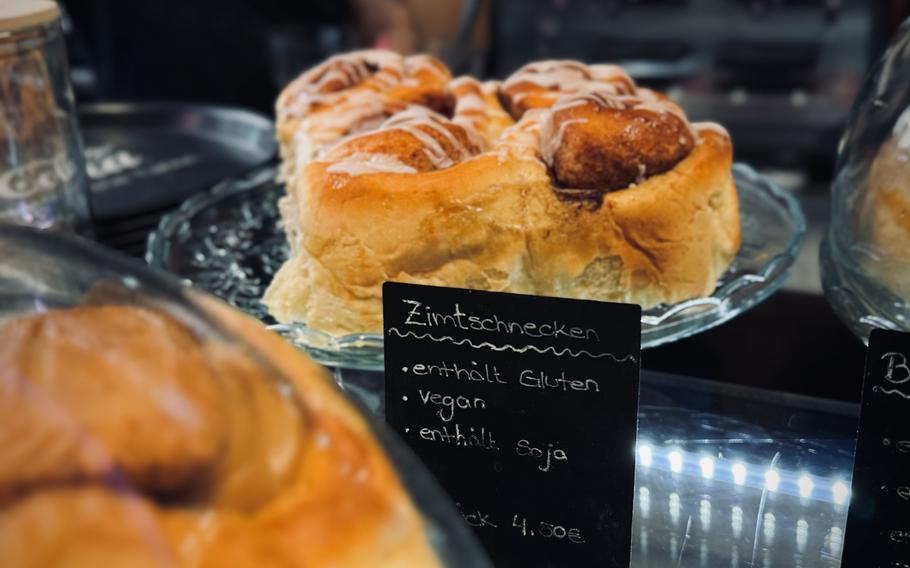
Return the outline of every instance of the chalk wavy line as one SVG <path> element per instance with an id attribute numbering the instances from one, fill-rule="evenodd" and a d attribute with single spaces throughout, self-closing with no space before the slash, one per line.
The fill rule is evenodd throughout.
<path id="1" fill-rule="evenodd" d="M 890 395 L 899 395 L 905 399 L 910 400 L 910 395 L 906 394 L 898 389 L 888 389 L 878 386 L 876 386 L 872 389 L 883 394 Z"/>
<path id="2" fill-rule="evenodd" d="M 400 338 L 412 337 L 419 340 L 428 338 L 436 342 L 449 342 L 459 346 L 467 344 L 476 349 L 487 348 L 496 351 L 502 351 L 511 350 L 517 353 L 524 353 L 530 350 L 543 354 L 550 352 L 556 356 L 562 356 L 567 353 L 573 357 L 579 357 L 583 355 L 593 358 L 599 358 L 608 357 L 619 363 L 636 360 L 635 356 L 630 354 L 620 358 L 609 352 L 595 353 L 585 350 L 574 351 L 569 348 L 557 349 L 552 346 L 541 348 L 529 344 L 523 347 L 516 347 L 508 344 L 499 346 L 485 341 L 478 344 L 466 338 L 458 340 L 450 336 L 436 337 L 429 333 L 419 334 L 412 331 L 401 332 L 396 328 L 388 328 L 390 333 L 394 332 Z"/>

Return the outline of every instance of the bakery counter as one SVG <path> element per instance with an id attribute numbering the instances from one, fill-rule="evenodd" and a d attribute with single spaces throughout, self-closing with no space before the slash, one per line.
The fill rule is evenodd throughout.
<path id="1" fill-rule="evenodd" d="M 856 404 L 647 370 L 642 371 L 632 535 L 632 566 L 653 568 L 674 567 L 747 566 L 826 568 L 839 566 L 845 528 L 859 406 Z M 374 411 L 383 412 L 381 373 L 344 371 L 345 388 Z"/>

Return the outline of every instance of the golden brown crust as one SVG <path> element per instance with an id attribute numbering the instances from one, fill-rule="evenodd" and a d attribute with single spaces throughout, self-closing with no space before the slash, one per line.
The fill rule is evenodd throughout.
<path id="1" fill-rule="evenodd" d="M 607 97 L 593 93 L 588 95 L 561 99 L 553 109 L 549 121 L 549 131 L 543 133 L 542 137 L 550 140 L 545 148 L 544 159 L 552 166 L 556 183 L 561 187 L 610 191 L 624 188 L 671 169 L 690 153 L 694 145 L 694 138 L 682 111 L 671 107 L 663 100 L 658 104 L 639 96 Z M 552 154 L 545 154 L 549 148 Z"/>
<path id="2" fill-rule="evenodd" d="M 421 135 L 395 125 L 395 116 L 366 137 L 371 146 L 336 154 L 330 149 L 321 159 L 302 164 L 281 206 L 292 250 L 291 259 L 280 269 L 263 300 L 280 321 L 299 321 L 332 334 L 381 331 L 381 284 L 392 281 L 629 302 L 649 307 L 710 293 L 739 246 L 738 202 L 731 172 L 732 148 L 727 133 L 713 124 L 690 125 L 681 109 L 663 95 L 636 87 L 622 70 L 613 66 L 588 66 L 573 62 L 543 62 L 527 66 L 500 86 L 500 97 L 478 96 L 478 82 L 461 77 L 449 85 L 457 100 L 455 117 L 418 121 Z M 484 152 L 454 152 L 444 141 L 440 125 L 456 124 L 488 141 Z M 501 101 L 521 120 L 509 126 L 503 119 Z M 429 142 L 422 138 L 435 128 L 437 135 Z"/>
<path id="3" fill-rule="evenodd" d="M 0 328 L 0 378 L 4 391 L 0 401 L 5 426 L 0 431 L 0 495 L 39 485 L 125 475 L 130 483 L 154 493 L 175 491 L 209 470 L 225 444 L 218 386 L 192 335 L 169 319 L 149 310 L 102 307 L 75 309 L 13 320 Z M 184 410 L 167 404 L 174 391 L 193 404 Z"/>
<path id="4" fill-rule="evenodd" d="M 857 220 L 858 238 L 867 239 L 868 243 L 861 255 L 862 268 L 902 299 L 910 299 L 910 259 L 907 252 L 910 248 L 910 171 L 910 149 L 898 130 L 906 125 L 900 120 L 894 135 L 883 143 L 870 167 L 864 194 L 857 210 Z"/>
<path id="5" fill-rule="evenodd" d="M 106 566 L 223 568 L 234 567 L 292 568 L 306 566 L 276 543 L 268 534 L 258 530 L 248 519 L 228 511 L 165 509 L 139 494 L 114 490 L 96 485 L 51 488 L 27 495 L 4 509 L 0 519 L 0 549 L 3 553 L 4 565 L 19 568 L 82 568 Z"/>
<path id="6" fill-rule="evenodd" d="M 327 151 L 322 159 L 329 162 L 340 162 L 355 155 L 380 155 L 392 158 L 400 164 L 420 172 L 432 171 L 478 154 L 482 149 L 482 140 L 465 128 L 435 113 L 413 109 L 417 112 L 401 112 L 382 124 L 378 130 L 343 140 Z M 429 144 L 431 151 L 426 151 Z"/>
<path id="7" fill-rule="evenodd" d="M 576 61 L 566 60 L 553 60 L 529 63 L 517 71 L 504 82 L 501 92 L 507 110 L 517 121 L 529 110 L 534 109 L 550 108 L 566 95 L 583 93 L 600 92 L 612 95 L 633 95 L 636 91 L 635 83 L 620 67 L 612 65 L 586 65 Z"/>
<path id="8" fill-rule="evenodd" d="M 452 110 L 453 98 L 446 87 L 451 77 L 449 70 L 436 58 L 425 55 L 404 57 L 396 53 L 378 50 L 365 50 L 335 56 L 299 77 L 283 90 L 276 105 L 277 123 L 277 135 L 284 161 L 283 176 L 289 180 L 293 177 L 297 165 L 313 158 L 321 148 L 348 135 L 370 130 L 389 117 L 412 104 L 445 114 Z"/>
<path id="9" fill-rule="evenodd" d="M 3 377 L 6 390 L 0 391 L 0 408 L 27 415 L 29 427 L 41 429 L 43 418 L 62 442 L 70 443 L 73 432 L 88 440 L 131 474 L 125 479 L 109 475 L 60 476 L 54 473 L 80 463 L 77 451 L 59 452 L 54 437 L 22 429 L 23 419 L 5 420 L 0 430 L 4 450 L 1 464 L 8 469 L 29 464 L 7 460 L 38 454 L 21 451 L 36 448 L 58 458 L 22 483 L 18 478 L 27 468 L 0 476 L 0 557 L 9 566 L 328 566 L 347 567 L 373 565 L 407 568 L 439 565 L 423 531 L 422 522 L 368 425 L 343 399 L 322 370 L 254 322 L 209 299 L 196 298 L 219 326 L 243 342 L 202 341 L 167 315 L 140 308 L 104 306 L 60 310 L 8 322 L 0 328 L 0 369 L 15 369 Z M 191 491 L 172 493 L 162 500 L 158 485 L 149 486 L 139 474 L 151 462 L 160 480 L 177 476 Z M 39 412 L 34 416 L 16 407 L 44 408 L 38 402 L 53 400 L 56 415 L 68 419 L 68 428 L 59 428 L 54 416 Z M 218 418 L 208 430 L 186 427 L 208 406 L 216 410 Z M 214 446 L 217 454 L 204 453 L 205 464 L 188 470 L 184 462 L 196 464 L 194 449 Z M 269 377 L 252 355 L 267 352 L 276 374 Z M 176 425 L 156 414 L 166 407 L 177 409 L 181 417 Z M 202 398 L 195 380 L 216 387 Z M 122 436 L 138 433 L 133 445 L 124 449 Z M 167 400 L 156 398 L 156 388 L 167 392 Z M 87 381 L 73 392 L 70 381 Z M 112 396 L 101 405 L 99 397 Z"/>
<path id="10" fill-rule="evenodd" d="M 696 125 L 697 143 L 692 153 L 664 174 L 651 177 L 634 187 L 605 194 L 601 207 L 591 207 L 582 202 L 573 204 L 560 199 L 553 191 L 537 190 L 529 204 L 531 223 L 535 228 L 528 233 L 530 272 L 540 294 L 636 303 L 647 307 L 659 303 L 671 303 L 712 293 L 717 280 L 739 248 L 738 198 L 730 175 L 732 149 L 728 138 L 717 131 Z"/>

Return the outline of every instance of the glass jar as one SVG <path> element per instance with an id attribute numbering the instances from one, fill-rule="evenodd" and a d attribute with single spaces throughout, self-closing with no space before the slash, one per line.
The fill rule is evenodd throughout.
<path id="1" fill-rule="evenodd" d="M 821 248 L 820 256 L 824 292 L 840 318 L 865 342 L 871 329 L 881 328 L 910 331 L 910 21 L 903 24 L 880 61 L 867 77 L 850 113 L 845 131 L 839 145 L 835 176 L 832 188 L 832 210 L 830 224 Z"/>
<path id="2" fill-rule="evenodd" d="M 0 4 L 0 221 L 48 228 L 88 232 L 90 216 L 88 189 L 82 144 L 78 129 L 59 9 L 55 3 L 47 0 L 8 0 Z"/>

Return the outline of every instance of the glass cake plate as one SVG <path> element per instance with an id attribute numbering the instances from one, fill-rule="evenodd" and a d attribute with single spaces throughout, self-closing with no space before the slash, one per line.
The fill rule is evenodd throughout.
<path id="1" fill-rule="evenodd" d="M 381 334 L 367 333 L 334 337 L 301 323 L 279 324 L 269 316 L 260 300 L 270 281 L 287 256 L 288 248 L 277 205 L 285 189 L 276 181 L 277 167 L 268 167 L 256 171 L 241 179 L 229 180 L 189 199 L 175 212 L 164 217 L 149 238 L 146 260 L 153 266 L 170 271 L 261 320 L 325 365 L 364 370 L 381 370 L 383 365 L 383 340 Z M 745 164 L 734 164 L 733 171 L 740 201 L 742 245 L 732 264 L 721 277 L 713 295 L 669 305 L 661 305 L 642 312 L 642 348 L 654 347 L 710 329 L 757 305 L 780 287 L 789 273 L 803 240 L 805 219 L 797 201 L 790 195 Z"/>

